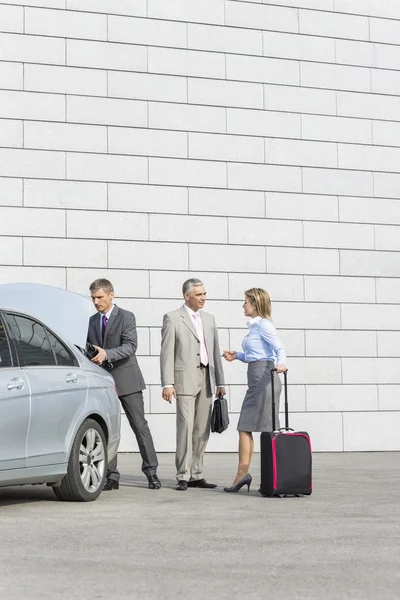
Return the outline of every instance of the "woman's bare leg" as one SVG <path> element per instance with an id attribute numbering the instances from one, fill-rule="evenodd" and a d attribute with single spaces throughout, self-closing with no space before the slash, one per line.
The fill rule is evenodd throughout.
<path id="1" fill-rule="evenodd" d="M 253 437 L 251 432 L 247 432 L 239 431 L 239 462 L 237 474 L 235 479 L 232 485 L 235 485 L 248 473 L 252 458 L 254 450 L 254 442 Z"/>

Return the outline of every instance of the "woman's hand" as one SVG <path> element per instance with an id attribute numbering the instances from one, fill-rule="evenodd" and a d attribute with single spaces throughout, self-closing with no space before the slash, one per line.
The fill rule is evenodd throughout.
<path id="1" fill-rule="evenodd" d="M 233 361 L 237 358 L 237 354 L 235 351 L 229 350 L 225 350 L 222 355 L 228 362 L 232 362 Z"/>
<path id="2" fill-rule="evenodd" d="M 276 365 L 276 370 L 278 373 L 282 373 L 287 371 L 287 366 L 282 364 L 281 364 Z"/>

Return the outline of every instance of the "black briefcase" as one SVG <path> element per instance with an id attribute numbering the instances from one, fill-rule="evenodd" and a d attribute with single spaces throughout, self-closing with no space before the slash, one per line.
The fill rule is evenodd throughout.
<path id="1" fill-rule="evenodd" d="M 229 424 L 229 419 L 228 406 L 226 398 L 219 396 L 215 399 L 212 412 L 211 421 L 211 431 L 213 432 L 220 433 L 224 432 L 227 428 Z"/>

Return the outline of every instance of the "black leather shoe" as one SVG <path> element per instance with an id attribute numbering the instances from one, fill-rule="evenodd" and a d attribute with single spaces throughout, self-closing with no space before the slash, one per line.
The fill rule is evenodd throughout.
<path id="1" fill-rule="evenodd" d="M 161 483 L 157 475 L 155 474 L 153 475 L 151 475 L 147 476 L 148 482 L 148 487 L 151 489 L 160 489 L 161 487 Z"/>
<path id="2" fill-rule="evenodd" d="M 178 481 L 175 489 L 178 491 L 186 491 L 188 487 L 188 482 L 184 480 L 179 480 L 181 481 Z"/>
<path id="3" fill-rule="evenodd" d="M 189 481 L 188 483 L 188 487 L 199 488 L 204 488 L 213 489 L 217 487 L 217 485 L 215 484 L 207 483 L 205 479 L 199 479 L 201 480 Z"/>
<path id="4" fill-rule="evenodd" d="M 115 490 L 119 489 L 119 482 L 115 480 L 109 479 L 107 479 L 104 485 L 103 490 L 104 491 L 110 491 L 115 489 Z"/>

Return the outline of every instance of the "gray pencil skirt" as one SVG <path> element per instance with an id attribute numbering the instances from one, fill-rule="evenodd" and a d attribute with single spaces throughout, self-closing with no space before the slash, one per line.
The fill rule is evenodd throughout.
<path id="1" fill-rule="evenodd" d="M 253 432 L 272 431 L 272 401 L 271 378 L 270 370 L 275 366 L 273 361 L 256 361 L 248 363 L 248 370 L 247 374 L 248 384 L 248 388 L 243 403 L 237 427 L 238 431 Z M 275 373 L 274 374 L 276 413 L 276 428 L 280 427 L 279 420 L 279 402 L 282 386 L 279 376 Z"/>

